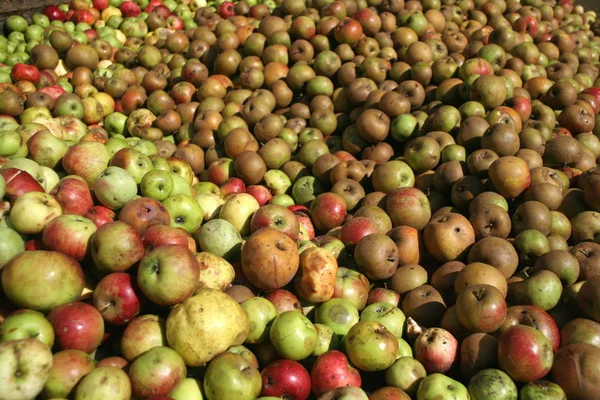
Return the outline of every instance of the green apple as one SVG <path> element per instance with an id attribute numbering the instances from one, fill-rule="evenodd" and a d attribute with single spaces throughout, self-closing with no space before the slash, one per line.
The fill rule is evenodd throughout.
<path id="1" fill-rule="evenodd" d="M 416 393 L 420 383 L 427 375 L 425 368 L 419 361 L 411 357 L 399 357 L 385 372 L 385 381 L 387 385 L 397 387 L 403 390 L 413 398 Z"/>
<path id="2" fill-rule="evenodd" d="M 130 201 L 134 199 L 137 194 L 137 185 L 135 179 L 125 169 L 114 166 L 109 166 L 98 176 L 93 184 L 93 190 L 96 197 L 101 204 L 112 210 L 117 210 L 121 208 Z"/>
<path id="3" fill-rule="evenodd" d="M 132 147 L 147 156 L 149 156 L 154 155 L 158 153 L 158 150 L 156 146 L 153 142 L 148 140 L 143 139 L 139 141 Z"/>
<path id="4" fill-rule="evenodd" d="M 410 345 L 407 341 L 402 338 L 398 338 L 398 343 L 399 347 L 398 354 L 398 358 L 403 357 L 413 357 L 412 347 Z"/>
<path id="5" fill-rule="evenodd" d="M 262 378 L 260 372 L 247 360 L 243 357 L 237 354 L 229 352 L 225 352 L 212 360 L 209 364 L 203 379 L 203 384 L 205 393 L 208 400 L 228 400 L 232 399 L 241 400 L 254 400 L 259 396 L 262 386 Z"/>
<path id="6" fill-rule="evenodd" d="M 78 385 L 76 389 L 74 399 L 77 400 L 103 400 L 107 399 L 116 400 L 129 400 L 132 394 L 130 378 L 121 368 L 108 366 L 106 367 L 98 367 L 85 376 Z"/>
<path id="7" fill-rule="evenodd" d="M 389 331 L 397 337 L 400 338 L 402 335 L 406 318 L 403 312 L 398 308 L 387 302 L 377 302 L 369 305 L 361 312 L 360 319 L 362 321 L 375 321 L 386 327 Z"/>
<path id="8" fill-rule="evenodd" d="M 293 360 L 301 360 L 306 358 L 312 354 L 317 342 L 317 332 L 310 320 L 301 313 L 294 311 L 286 311 L 279 315 L 272 323 L 269 334 L 270 340 L 273 346 L 282 357 Z"/>
<path id="9" fill-rule="evenodd" d="M 146 173 L 153 169 L 152 162 L 148 156 L 133 148 L 128 147 L 120 150 L 112 157 L 109 165 L 122 168 L 128 172 L 134 179 L 137 185 L 139 184 Z"/>
<path id="10" fill-rule="evenodd" d="M 27 41 L 27 42 L 31 42 L 35 41 L 40 44 L 44 37 L 44 28 L 40 26 L 36 25 L 30 25 L 30 27 L 29 25 L 24 33 Z"/>
<path id="11" fill-rule="evenodd" d="M 288 207 L 294 205 L 295 205 L 294 198 L 291 196 L 287 194 L 279 194 L 281 195 L 276 195 L 272 197 L 269 201 L 269 204 L 282 205 L 280 206 Z"/>
<path id="12" fill-rule="evenodd" d="M 433 373 L 424 378 L 419 385 L 416 396 L 417 400 L 433 400 L 442 398 L 446 398 L 456 400 L 468 400 L 471 398 L 467 389 L 463 384 L 445 375 L 438 373 Z"/>
<path id="13" fill-rule="evenodd" d="M 252 297 L 242 302 L 241 305 L 248 317 L 250 325 L 250 331 L 245 343 L 253 344 L 260 343 L 268 339 L 269 335 L 269 325 L 277 316 L 277 311 L 272 302 L 262 297 Z"/>
<path id="14" fill-rule="evenodd" d="M 517 387 L 513 381 L 504 371 L 498 369 L 488 368 L 477 372 L 470 380 L 468 384 L 468 390 L 473 400 L 482 400 L 492 398 L 499 400 L 516 400 L 518 395 Z"/>
<path id="15" fill-rule="evenodd" d="M 67 144 L 63 141 L 55 136 L 46 129 L 43 129 L 32 136 L 27 142 L 29 157 L 39 165 L 53 168 L 58 165 L 68 150 Z"/>
<path id="16" fill-rule="evenodd" d="M 27 192 L 16 199 L 10 211 L 10 217 L 16 231 L 22 234 L 36 234 L 41 232 L 52 219 L 62 215 L 62 208 L 56 199 L 49 194 L 40 192 Z"/>
<path id="17" fill-rule="evenodd" d="M 129 148 L 129 145 L 125 139 L 113 136 L 107 140 L 105 144 L 104 144 L 111 158 L 115 154 L 120 150 L 124 148 Z"/>
<path id="18" fill-rule="evenodd" d="M 168 396 L 174 400 L 204 400 L 200 386 L 201 386 L 197 380 L 193 378 L 185 378 L 174 388 Z"/>
<path id="19" fill-rule="evenodd" d="M 2 130 L 0 133 L 0 156 L 11 158 L 20 151 L 24 148 L 26 153 L 27 149 L 26 144 L 18 132 L 14 130 Z"/>
<path id="20" fill-rule="evenodd" d="M 203 252 L 209 252 L 225 259 L 230 260 L 238 258 L 240 253 L 241 247 L 243 240 L 238 230 L 232 224 L 225 220 L 221 219 L 214 219 L 205 223 L 198 231 L 193 234 Z"/>
<path id="21" fill-rule="evenodd" d="M 536 380 L 538 381 L 529 382 L 522 386 L 519 392 L 519 399 L 524 400 L 568 400 L 562 388 L 556 383 L 545 380 Z"/>
<path id="22" fill-rule="evenodd" d="M 177 195 L 181 194 L 185 195 L 192 196 L 192 189 L 188 182 L 180 175 L 171 171 L 169 166 L 167 170 L 171 173 L 171 175 L 173 182 L 173 189 L 170 195 Z M 155 169 L 157 169 L 156 167 L 155 165 Z M 161 169 L 163 168 L 158 168 Z"/>
<path id="23" fill-rule="evenodd" d="M 0 201 L 3 199 L 6 191 L 6 182 L 3 176 L 0 175 Z"/>
<path id="24" fill-rule="evenodd" d="M 336 336 L 340 339 L 347 334 L 351 327 L 355 325 L 359 320 L 359 314 L 357 309 L 353 303 L 346 299 L 342 298 L 332 298 L 319 305 L 315 313 L 315 322 L 321 324 L 325 325 L 331 329 Z"/>
<path id="25" fill-rule="evenodd" d="M 219 186 L 211 182 L 207 181 L 203 181 L 198 183 L 194 185 L 194 188 L 197 194 L 210 194 L 221 195 L 221 192 Z"/>
<path id="26" fill-rule="evenodd" d="M 392 365 L 396 361 L 398 350 L 398 340 L 390 331 L 378 322 L 370 321 L 358 321 L 348 332 L 344 339 L 344 344 L 348 358 L 359 370 L 370 372 L 384 370 Z"/>
<path id="27" fill-rule="evenodd" d="M 181 227 L 189 233 L 196 232 L 202 224 L 204 212 L 198 202 L 192 197 L 186 194 L 175 194 L 177 195 L 172 195 L 163 201 L 163 204 L 169 212 L 172 227 Z"/>
<path id="28" fill-rule="evenodd" d="M 41 166 L 42 171 L 43 175 L 43 186 L 46 192 L 46 193 L 50 193 L 55 186 L 59 183 L 60 177 L 57 172 L 53 169 L 47 166 Z"/>
<path id="29" fill-rule="evenodd" d="M 140 185 L 140 189 L 143 196 L 153 198 L 159 201 L 162 201 L 168 198 L 172 193 L 174 185 L 171 172 L 155 169 L 154 169 L 145 174 L 142 179 Z"/>
<path id="30" fill-rule="evenodd" d="M 43 313 L 28 309 L 20 309 L 9 314 L 0 326 L 0 342 L 4 342 L 14 340 L 33 338 L 38 340 L 45 344 L 51 349 L 55 339 L 54 329 Z"/>
<path id="31" fill-rule="evenodd" d="M 10 228 L 6 227 L 0 227 L 0 269 L 14 256 L 24 251 L 25 249 L 25 243 L 22 237 L 14 230 Z"/>
<path id="32" fill-rule="evenodd" d="M 219 212 L 219 218 L 223 219 L 231 223 L 239 231 L 242 236 L 247 236 L 250 232 L 250 224 L 252 216 L 260 207 L 259 203 L 252 195 L 245 193 L 239 193 L 230 197 L 221 208 Z"/>
<path id="33" fill-rule="evenodd" d="M 312 200 L 318 195 L 325 192 L 326 190 L 323 184 L 313 176 L 303 176 L 296 180 L 292 187 L 292 196 L 294 200 L 295 204 L 305 205 L 309 205 Z"/>
<path id="34" fill-rule="evenodd" d="M 410 114 L 403 114 L 396 116 L 390 125 L 390 134 L 396 141 L 403 142 L 408 140 L 414 136 L 418 129 L 418 121 L 416 117 Z"/>
<path id="35" fill-rule="evenodd" d="M 50 22 L 48 17 L 46 15 L 39 13 L 34 13 L 32 16 L 32 22 L 37 25 L 43 27 L 41 28 L 46 28 L 50 26 Z"/>
<path id="36" fill-rule="evenodd" d="M 23 16 L 17 15 L 12 15 L 7 18 L 4 23 L 4 27 L 6 31 L 10 33 L 13 32 L 25 32 L 29 25 L 27 21 Z"/>
<path id="37" fill-rule="evenodd" d="M 124 135 L 127 133 L 127 115 L 119 112 L 113 112 L 109 114 L 104 118 L 104 126 L 111 137 L 117 134 Z"/>
<path id="38" fill-rule="evenodd" d="M 335 335 L 332 329 L 328 326 L 323 324 L 315 323 L 314 326 L 317 332 L 317 343 L 311 354 L 312 356 L 317 357 L 326 352 L 330 350 L 337 349 L 339 348 L 340 342 L 339 337 Z"/>
<path id="39" fill-rule="evenodd" d="M 266 187 L 271 191 L 273 195 L 282 195 L 286 193 L 292 184 L 290 178 L 282 171 L 277 169 L 273 169 L 266 172 L 263 177 Z"/>

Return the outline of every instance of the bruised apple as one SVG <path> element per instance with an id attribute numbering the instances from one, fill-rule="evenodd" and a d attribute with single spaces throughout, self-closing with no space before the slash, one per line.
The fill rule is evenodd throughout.
<path id="1" fill-rule="evenodd" d="M 300 254 L 300 264 L 299 271 L 294 280 L 294 288 L 299 297 L 311 303 L 320 303 L 329 299 L 333 296 L 338 266 L 337 260 L 329 251 L 323 248 L 312 247 L 307 249 Z"/>

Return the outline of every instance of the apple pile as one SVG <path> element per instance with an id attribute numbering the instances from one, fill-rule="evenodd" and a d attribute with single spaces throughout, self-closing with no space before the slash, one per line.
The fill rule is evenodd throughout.
<path id="1" fill-rule="evenodd" d="M 71 0 L 67 5 L 48 6 L 29 21 L 18 15 L 7 18 L 0 40 L 0 399 L 152 400 L 408 400 L 591 400 L 600 398 L 600 106 L 600 19 L 571 0 L 168 0 Z"/>

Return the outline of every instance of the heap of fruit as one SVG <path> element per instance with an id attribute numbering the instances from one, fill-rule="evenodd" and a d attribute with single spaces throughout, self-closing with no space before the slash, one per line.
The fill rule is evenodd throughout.
<path id="1" fill-rule="evenodd" d="M 153 400 L 252 400 L 256 399 L 435 400 L 594 400 L 600 395 L 600 58 L 600 20 L 570 0 L 244 0 L 238 2 L 193 0 L 72 0 L 68 5 L 49 6 L 29 21 L 18 15 L 6 19 L 0 49 L 0 399 Z"/>

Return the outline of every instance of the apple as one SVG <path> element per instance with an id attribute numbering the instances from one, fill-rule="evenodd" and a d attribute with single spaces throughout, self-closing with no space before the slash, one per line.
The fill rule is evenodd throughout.
<path id="1" fill-rule="evenodd" d="M 169 213 L 172 227 L 180 227 L 184 229 L 189 233 L 196 232 L 200 227 L 202 223 L 204 213 L 198 202 L 191 196 L 184 194 L 176 194 L 170 196 L 163 201 L 163 204 Z"/>
<path id="2" fill-rule="evenodd" d="M 349 359 L 358 369 L 368 372 L 378 371 L 386 369 L 392 365 L 396 359 L 399 347 L 398 340 L 387 328 L 378 322 L 370 321 L 360 321 L 350 328 L 343 340 L 344 346 Z"/>
<path id="3" fill-rule="evenodd" d="M 186 377 L 187 369 L 183 360 L 177 352 L 168 347 L 162 346 L 157 346 L 145 352 L 135 359 L 130 366 L 128 372 L 131 382 L 132 392 L 134 396 L 147 397 L 158 395 L 167 395 Z"/>
<path id="4" fill-rule="evenodd" d="M 311 390 L 311 379 L 309 373 L 301 364 L 296 361 L 288 360 L 278 360 L 266 366 L 261 372 L 262 380 L 262 385 L 261 396 L 267 396 L 284 397 L 295 400 L 305 400 L 309 397 Z"/>
<path id="5" fill-rule="evenodd" d="M 242 307 L 231 297 L 218 289 L 200 288 L 196 293 L 172 309 L 166 321 L 166 335 L 169 346 L 175 350 L 183 357 L 186 364 L 191 367 L 201 366 L 232 346 L 243 344 L 250 330 L 248 318 Z"/>
<path id="6" fill-rule="evenodd" d="M 277 311 L 272 303 L 268 300 L 262 297 L 252 297 L 240 303 L 247 315 L 251 325 L 251 329 L 245 343 L 254 344 L 262 342 L 268 339 L 269 335 L 269 325 L 277 316 Z"/>
<path id="7" fill-rule="evenodd" d="M 331 329 L 340 339 L 347 334 L 350 329 L 359 321 L 359 314 L 357 308 L 348 300 L 341 298 L 332 298 L 319 305 L 315 312 L 315 322 L 321 324 L 325 325 Z"/>
<path id="8" fill-rule="evenodd" d="M 78 262 L 71 257 L 55 251 L 34 250 L 20 253 L 12 258 L 2 269 L 2 289 L 7 298 L 17 306 L 24 307 L 43 312 L 48 312 L 58 306 L 77 300 L 83 291 L 85 281 L 83 272 Z"/>
<path id="9" fill-rule="evenodd" d="M 164 306 L 171 306 L 182 302 L 196 291 L 198 284 L 200 271 L 198 262 L 193 253 L 186 247 L 175 245 L 163 245 L 155 248 L 146 254 L 139 263 L 137 274 L 137 282 L 141 290 L 148 299 L 156 304 Z"/>
<path id="10" fill-rule="evenodd" d="M 27 309 L 19 309 L 9 314 L 4 320 L 0 326 L 0 342 L 30 338 L 34 338 L 45 344 L 51 349 L 55 340 L 54 330 L 52 326 L 41 312 Z"/>
<path id="11" fill-rule="evenodd" d="M 62 214 L 62 209 L 59 203 L 49 194 L 35 191 L 25 193 L 15 200 L 11 209 L 10 214 L 11 222 L 16 230 L 20 233 L 25 234 L 34 234 L 42 232 L 49 222 Z"/>
<path id="12" fill-rule="evenodd" d="M 125 273 L 116 272 L 105 276 L 99 281 L 94 290 L 93 297 L 93 304 L 100 312 L 107 323 L 115 325 L 125 325 L 131 320 L 138 315 L 141 306 L 141 302 L 139 290 L 132 275 Z"/>
<path id="13" fill-rule="evenodd" d="M 361 376 L 358 370 L 353 367 L 349 362 L 345 354 L 337 350 L 330 350 L 316 358 L 311 371 L 311 390 L 317 397 L 336 388 L 351 386 L 360 387 L 362 383 Z"/>
<path id="14" fill-rule="evenodd" d="M 423 365 L 417 360 L 411 357 L 405 356 L 397 359 L 385 372 L 385 381 L 388 385 L 400 388 L 410 395 L 414 396 L 416 393 L 420 383 L 427 375 L 427 373 Z"/>
<path id="15" fill-rule="evenodd" d="M 224 220 L 233 225 L 242 236 L 246 236 L 250 233 L 251 219 L 253 215 L 260 207 L 260 205 L 252 195 L 245 193 L 239 193 L 230 197 L 221 208 L 219 212 L 219 218 Z"/>
<path id="16" fill-rule="evenodd" d="M 481 332 L 488 333 L 496 331 L 503 323 L 507 314 L 507 306 L 503 294 L 495 287 L 490 285 L 480 284 L 470 286 L 462 290 L 459 294 L 456 301 L 456 311 L 460 322 L 464 327 L 473 332 Z"/>
<path id="17" fill-rule="evenodd" d="M 9 262 L 11 258 L 25 250 L 25 243 L 22 237 L 14 230 L 10 228 L 6 227 L 0 227 L 0 269 Z"/>
<path id="18" fill-rule="evenodd" d="M 388 329 L 393 334 L 397 337 L 401 338 L 404 328 L 406 318 L 403 312 L 397 307 L 385 302 L 378 303 L 375 303 L 368 306 L 361 312 L 360 321 L 374 321 L 379 323 Z"/>
<path id="19" fill-rule="evenodd" d="M 38 340 L 31 338 L 0 342 L 0 378 L 3 383 L 0 387 L 0 398 L 11 399 L 32 399 L 37 397 L 42 391 L 46 382 L 50 376 L 51 369 L 53 364 L 53 358 L 50 348 L 45 344 Z"/>
<path id="20" fill-rule="evenodd" d="M 128 376 L 121 368 L 110 366 L 103 366 L 95 369 L 85 376 L 76 387 L 75 392 L 75 399 L 82 399 L 99 400 L 109 398 L 116 400 L 127 400 L 131 398 L 132 390 L 130 380 Z"/>
<path id="21" fill-rule="evenodd" d="M 213 400 L 223 400 L 233 398 L 244 400 L 252 400 L 257 398 L 261 391 L 261 386 L 262 382 L 260 372 L 247 360 L 240 355 L 229 352 L 225 352 L 212 360 L 207 367 L 203 382 L 204 391 L 208 399 Z"/>
<path id="22" fill-rule="evenodd" d="M 414 358 L 421 362 L 425 368 L 430 373 L 444 373 L 449 370 L 457 359 L 458 351 L 458 342 L 454 336 L 446 330 L 441 328 L 429 328 L 424 330 L 417 338 L 413 346 Z"/>
<path id="23" fill-rule="evenodd" d="M 138 356 L 155 347 L 166 345 L 166 341 L 165 320 L 161 316 L 150 314 L 145 314 L 131 320 L 126 326 L 121 337 L 120 348 L 124 358 L 129 361 L 133 360 Z"/>
<path id="24" fill-rule="evenodd" d="M 102 342 L 104 335 L 104 321 L 99 311 L 91 305 L 81 302 L 72 302 L 53 308 L 48 315 L 48 319 L 54 328 L 56 335 L 56 342 L 59 349 L 66 350 L 71 349 L 78 350 L 88 353 L 93 352 Z"/>
<path id="25" fill-rule="evenodd" d="M 98 228 L 107 223 L 114 221 L 115 217 L 114 211 L 104 206 L 97 205 L 90 208 L 83 216 L 91 220 Z"/>
<path id="26" fill-rule="evenodd" d="M 94 205 L 91 191 L 85 180 L 75 176 L 66 176 L 58 182 L 58 184 L 52 189 L 50 193 L 58 202 L 60 204 L 64 214 L 68 214 L 85 215 Z"/>
<path id="27" fill-rule="evenodd" d="M 88 255 L 88 246 L 91 236 L 96 232 L 97 228 L 95 224 L 90 220 L 80 215 L 66 214 L 53 219 L 44 229 L 42 235 L 42 242 L 47 249 L 57 251 L 72 257 L 81 262 Z"/>
<path id="28" fill-rule="evenodd" d="M 63 350 L 54 354 L 52 368 L 48 379 L 44 386 L 42 394 L 45 398 L 50 398 L 67 397 L 71 395 L 77 385 L 85 375 L 89 374 L 95 367 L 95 362 L 88 354 L 79 350 Z"/>
<path id="29" fill-rule="evenodd" d="M 25 171 L 19 169 L 17 168 L 5 167 L 0 170 L 0 174 L 3 178 L 5 183 L 5 194 L 8 200 L 12 202 L 23 194 L 31 191 L 44 192 L 44 188 L 32 175 Z"/>
<path id="30" fill-rule="evenodd" d="M 477 398 L 484 398 L 493 396 L 502 399 L 516 399 L 518 394 L 517 388 L 515 384 L 507 374 L 501 370 L 491 368 L 479 371 L 468 381 L 468 390 L 472 397 Z"/>
<path id="31" fill-rule="evenodd" d="M 501 368 L 516 382 L 528 382 L 540 379 L 547 375 L 552 367 L 554 356 L 551 345 L 547 338 L 537 330 L 531 327 L 523 325 L 515 325 L 504 331 L 499 338 L 498 353 L 498 360 Z"/>
<path id="32" fill-rule="evenodd" d="M 97 176 L 93 184 L 94 195 L 102 205 L 113 210 L 121 209 L 124 205 L 133 200 L 137 193 L 137 185 L 135 179 L 124 169 L 114 166 L 110 166 Z"/>
<path id="33" fill-rule="evenodd" d="M 440 373 L 432 373 L 423 379 L 420 383 L 417 391 L 416 398 L 426 400 L 432 400 L 440 396 L 451 398 L 458 400 L 468 400 L 471 398 L 467 389 L 462 383 Z"/>
<path id="34" fill-rule="evenodd" d="M 101 272 L 107 274 L 111 272 L 124 272 L 141 260 L 145 253 L 144 245 L 141 237 L 134 227 L 122 221 L 115 221 L 106 223 L 99 227 L 91 239 L 90 248 L 92 259 L 96 268 Z"/>
<path id="35" fill-rule="evenodd" d="M 218 218 L 206 222 L 199 230 L 194 233 L 194 236 L 198 242 L 199 246 L 203 251 L 211 253 L 227 260 L 231 260 L 239 256 L 242 242 L 242 238 L 240 233 L 234 225 L 223 219 Z"/>
<path id="36" fill-rule="evenodd" d="M 293 311 L 287 311 L 278 315 L 272 323 L 269 332 L 270 342 L 281 356 L 287 359 L 294 360 L 300 360 L 304 359 L 310 355 L 316 346 L 317 336 L 316 330 L 310 320 L 300 313 Z"/>

